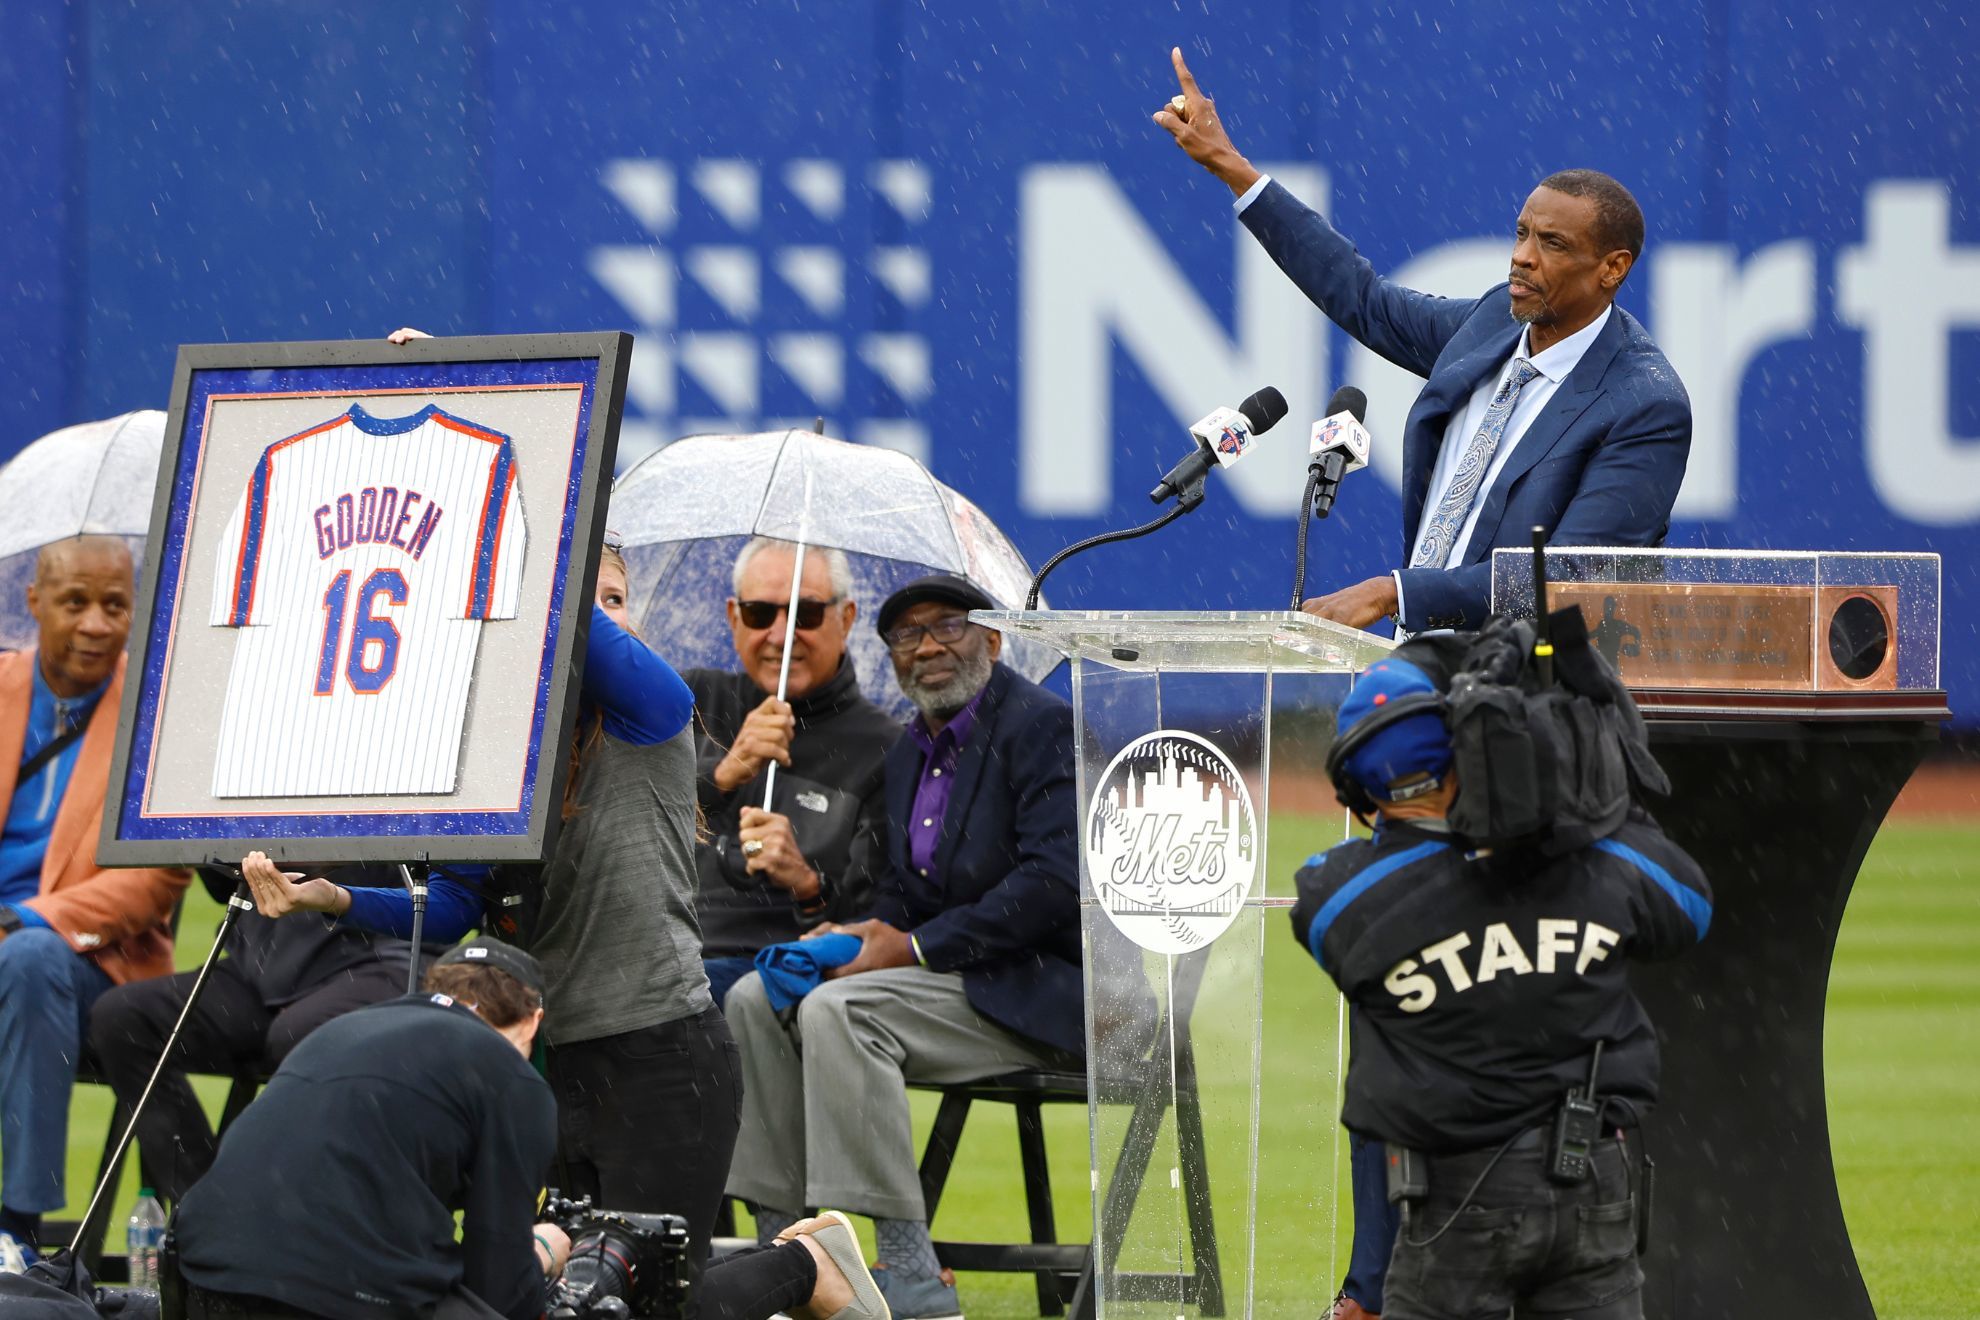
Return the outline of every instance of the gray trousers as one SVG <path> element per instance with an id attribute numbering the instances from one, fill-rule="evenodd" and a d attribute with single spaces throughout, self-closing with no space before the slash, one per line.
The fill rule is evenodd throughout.
<path id="1" fill-rule="evenodd" d="M 1050 1053 L 984 1019 L 966 1002 L 961 975 L 907 966 L 873 971 L 824 982 L 802 1001 L 789 1029 L 769 1006 L 760 979 L 754 972 L 731 988 L 724 1008 L 742 1053 L 744 1088 L 741 1127 L 728 1181 L 730 1194 L 785 1213 L 801 1216 L 808 1207 L 828 1207 L 879 1218 L 926 1220 L 905 1083 L 958 1083 L 1051 1063 Z"/>

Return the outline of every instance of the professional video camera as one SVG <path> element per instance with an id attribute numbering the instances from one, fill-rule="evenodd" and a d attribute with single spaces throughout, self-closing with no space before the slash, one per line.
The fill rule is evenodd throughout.
<path id="1" fill-rule="evenodd" d="M 544 1218 L 562 1228 L 571 1238 L 572 1248 L 563 1276 L 549 1288 L 548 1320 L 622 1320 L 634 1316 L 662 1320 L 677 1320 L 685 1315 L 689 1281 L 688 1226 L 682 1216 L 593 1209 L 589 1198 L 568 1199 L 552 1188 L 545 1201 Z"/>

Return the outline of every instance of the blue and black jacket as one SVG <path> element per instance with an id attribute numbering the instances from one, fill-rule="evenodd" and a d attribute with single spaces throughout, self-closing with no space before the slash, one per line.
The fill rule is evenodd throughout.
<path id="1" fill-rule="evenodd" d="M 1604 1042 L 1598 1090 L 1647 1112 L 1657 1099 L 1659 1058 L 1654 1030 L 1627 982 L 1628 959 L 1673 957 L 1704 937 L 1711 919 L 1710 888 L 1699 867 L 1638 811 L 1611 836 L 1566 857 L 1470 860 L 1452 837 L 1405 823 L 1386 824 L 1372 840 L 1351 840 L 1311 859 L 1297 874 L 1293 932 L 1347 996 L 1354 1019 L 1343 1122 L 1353 1131 L 1434 1154 L 1487 1148 L 1548 1119 L 1566 1090 L 1585 1081 L 1594 1043 Z"/>

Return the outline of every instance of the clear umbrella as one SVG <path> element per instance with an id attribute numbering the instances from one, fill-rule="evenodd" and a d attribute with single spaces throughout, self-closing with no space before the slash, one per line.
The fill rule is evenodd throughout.
<path id="1" fill-rule="evenodd" d="M 150 520 L 166 420 L 162 411 L 142 410 L 59 429 L 29 444 L 0 470 L 0 509 L 7 513 L 0 525 L 0 649 L 34 645 L 37 627 L 26 609 L 25 595 L 41 546 L 85 533 L 125 537 L 140 567 Z"/>
<path id="2" fill-rule="evenodd" d="M 1021 608 L 1032 573 L 1024 558 L 985 513 L 904 454 L 795 430 L 752 435 L 688 437 L 658 451 L 623 474 L 613 488 L 607 525 L 625 548 L 639 627 L 677 667 L 734 668 L 736 661 L 723 613 L 735 556 L 749 537 L 760 535 L 846 551 L 854 575 L 853 597 L 863 611 L 849 648 L 866 696 L 904 718 L 909 708 L 897 689 L 884 646 L 871 626 L 875 611 L 888 594 L 911 579 L 939 570 L 969 578 L 1002 607 Z M 1060 657 L 1033 642 L 1006 637 L 1004 661 L 1035 681 L 1051 671 Z"/>

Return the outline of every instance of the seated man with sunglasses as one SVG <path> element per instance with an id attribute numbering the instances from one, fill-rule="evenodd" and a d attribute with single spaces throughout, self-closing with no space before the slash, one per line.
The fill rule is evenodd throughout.
<path id="1" fill-rule="evenodd" d="M 921 711 L 886 757 L 887 863 L 866 920 L 830 928 L 861 937 L 859 955 L 802 998 L 788 1027 L 770 1005 L 760 975 L 745 977 L 731 991 L 727 1013 L 744 1058 L 744 1109 L 728 1190 L 757 1204 L 758 1235 L 766 1240 L 812 1205 L 873 1216 L 882 1267 L 873 1272 L 897 1320 L 961 1316 L 957 1294 L 934 1255 L 916 1163 L 906 1082 L 957 1083 L 1031 1067 L 1083 1068 L 1084 1043 L 1072 716 L 1070 705 L 999 663 L 1002 635 L 967 621 L 969 609 L 993 607 L 986 595 L 963 579 L 938 574 L 906 585 L 882 605 L 878 620 L 903 691 Z"/>
<path id="2" fill-rule="evenodd" d="M 697 846 L 698 911 L 710 988 L 719 1007 L 733 982 L 751 970 L 757 949 L 798 938 L 817 924 L 864 911 L 871 901 L 873 877 L 884 860 L 883 764 L 888 749 L 900 734 L 900 725 L 863 695 L 845 646 L 857 614 L 848 562 L 840 550 L 812 548 L 805 554 L 785 702 L 776 699 L 796 551 L 791 543 L 759 536 L 745 545 L 735 562 L 727 614 L 741 671 L 694 669 L 684 673 L 697 704 L 697 786 L 710 840 Z M 763 771 L 777 763 L 774 803 L 763 802 Z"/>

